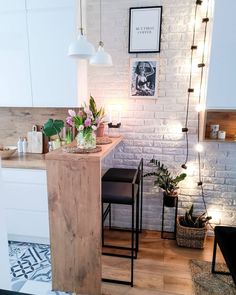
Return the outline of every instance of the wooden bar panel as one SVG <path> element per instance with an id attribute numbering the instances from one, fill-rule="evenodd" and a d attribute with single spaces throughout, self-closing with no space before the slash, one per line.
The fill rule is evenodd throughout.
<path id="1" fill-rule="evenodd" d="M 47 154 L 46 159 L 48 189 L 49 207 L 50 234 L 52 265 L 52 285 L 54 290 L 69 292 L 73 292 L 76 294 L 97 295 L 101 295 L 101 161 L 106 156 L 122 141 L 122 137 L 118 138 L 112 138 L 112 143 L 107 145 L 102 146 L 102 151 L 98 153 L 82 154 L 65 153 L 60 149 Z"/>
<path id="2" fill-rule="evenodd" d="M 100 181 L 101 173 L 100 162 L 97 158 L 89 162 L 82 158 L 77 161 L 47 161 L 48 181 L 49 214 L 50 218 L 50 234 L 52 258 L 52 274 L 53 290 L 78 293 L 92 295 L 101 295 L 101 227 L 100 222 L 101 218 L 100 191 Z"/>

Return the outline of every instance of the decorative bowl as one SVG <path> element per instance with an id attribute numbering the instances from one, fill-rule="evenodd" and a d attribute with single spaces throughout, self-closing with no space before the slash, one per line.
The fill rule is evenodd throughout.
<path id="1" fill-rule="evenodd" d="M 0 158 L 3 159 L 7 159 L 9 158 L 16 152 L 17 148 L 13 146 L 0 146 Z"/>

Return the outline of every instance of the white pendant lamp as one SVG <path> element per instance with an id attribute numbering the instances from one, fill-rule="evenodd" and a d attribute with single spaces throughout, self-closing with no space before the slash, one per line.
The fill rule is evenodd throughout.
<path id="1" fill-rule="evenodd" d="M 73 42 L 69 45 L 68 54 L 69 57 L 80 59 L 90 59 L 95 53 L 95 49 L 93 45 L 89 42 L 87 40 L 83 33 L 82 20 L 82 0 L 80 0 L 80 31 L 77 40 Z"/>
<path id="2" fill-rule="evenodd" d="M 111 55 L 107 53 L 104 49 L 104 45 L 102 41 L 100 41 L 99 44 L 99 46 L 95 55 L 90 58 L 90 64 L 96 66 L 112 66 L 112 60 Z"/>
<path id="3" fill-rule="evenodd" d="M 103 66 L 105 67 L 112 66 L 112 60 L 111 55 L 104 50 L 104 43 L 100 40 L 102 40 L 102 27 L 101 29 L 102 23 L 102 9 L 101 0 L 100 1 L 100 39 L 98 48 L 96 54 L 90 58 L 90 65 L 97 66 Z"/>

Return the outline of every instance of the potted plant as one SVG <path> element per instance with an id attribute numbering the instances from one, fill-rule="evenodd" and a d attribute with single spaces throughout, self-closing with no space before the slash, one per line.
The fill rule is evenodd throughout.
<path id="1" fill-rule="evenodd" d="M 80 108 L 77 114 L 74 110 L 68 110 L 69 115 L 66 119 L 66 122 L 68 125 L 76 128 L 78 132 L 76 139 L 77 139 L 77 147 L 81 149 L 95 149 L 96 147 L 96 136 L 95 132 L 97 129 L 97 122 L 93 115 L 92 111 L 88 108 L 85 106 L 84 108 Z"/>
<path id="2" fill-rule="evenodd" d="M 103 137 L 104 135 L 104 127 L 105 129 L 104 122 L 105 110 L 102 106 L 100 109 L 97 108 L 96 103 L 93 97 L 90 94 L 89 107 L 89 108 L 92 113 L 97 125 L 96 136 L 99 137 Z"/>
<path id="3" fill-rule="evenodd" d="M 207 216 L 206 217 L 206 212 L 203 213 L 197 216 L 197 215 L 193 216 L 193 208 L 194 208 L 193 204 L 192 204 L 189 210 L 187 210 L 184 216 L 178 216 L 177 218 L 176 237 L 177 245 L 179 246 L 186 247 L 203 249 L 205 245 L 207 231 L 207 227 L 209 220 L 213 217 Z"/>
<path id="4" fill-rule="evenodd" d="M 60 147 L 61 145 L 61 140 L 60 133 L 64 126 L 64 121 L 60 120 L 54 120 L 50 118 L 44 125 L 42 130 L 45 136 L 46 135 L 49 139 L 53 136 L 57 135 L 58 137 L 57 139 L 53 141 L 49 141 L 49 145 L 51 143 L 52 147 L 53 150 Z"/>
<path id="5" fill-rule="evenodd" d="M 183 173 L 174 177 L 175 176 L 172 176 L 167 167 L 166 167 L 157 160 L 153 159 L 149 162 L 153 164 L 158 168 L 155 172 L 148 173 L 144 175 L 144 177 L 151 176 L 155 176 L 156 178 L 154 182 L 154 184 L 163 190 L 163 201 L 165 206 L 168 207 L 173 207 L 176 205 L 178 193 L 178 184 L 183 180 L 184 180 L 187 175 L 187 174 Z"/>

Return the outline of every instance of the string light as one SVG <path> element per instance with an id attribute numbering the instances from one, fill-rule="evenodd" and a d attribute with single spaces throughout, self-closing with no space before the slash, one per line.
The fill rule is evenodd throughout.
<path id="1" fill-rule="evenodd" d="M 204 194 L 203 187 L 201 172 L 201 154 L 203 151 L 203 146 L 200 142 L 200 113 L 204 110 L 204 106 L 201 104 L 202 94 L 203 80 L 204 70 L 206 66 L 205 60 L 206 46 L 206 42 L 207 30 L 209 19 L 208 15 L 209 11 L 209 0 L 196 0 L 195 4 L 195 9 L 193 23 L 193 34 L 191 50 L 190 65 L 189 83 L 188 90 L 186 110 L 185 126 L 181 131 L 185 133 L 186 145 L 186 157 L 185 162 L 180 166 L 184 169 L 187 169 L 188 158 L 189 154 L 188 128 L 189 111 L 190 103 L 190 97 L 193 93 L 198 95 L 198 103 L 195 108 L 198 114 L 197 143 L 195 147 L 198 154 L 198 173 L 199 179 L 197 184 L 201 189 L 201 193 L 204 206 L 207 213 L 207 211 Z M 200 22 L 197 21 L 198 15 L 199 6 L 204 7 L 205 11 L 204 17 L 202 18 L 202 22 L 205 26 L 204 33 L 204 38 L 202 43 L 197 44 L 195 39 L 196 35 L 196 31 L 198 26 Z M 200 82 L 199 86 L 192 86 L 192 77 L 194 72 L 197 72 L 197 69 L 200 70 Z M 199 63 L 194 54 L 201 55 L 201 59 Z"/>
<path id="2" fill-rule="evenodd" d="M 203 104 L 199 104 L 199 102 L 195 107 L 196 112 L 199 112 L 197 113 L 204 111 L 205 110 L 205 106 Z"/>
<path id="3" fill-rule="evenodd" d="M 202 144 L 198 143 L 197 145 L 196 143 L 195 149 L 198 153 L 202 153 L 204 149 Z"/>

